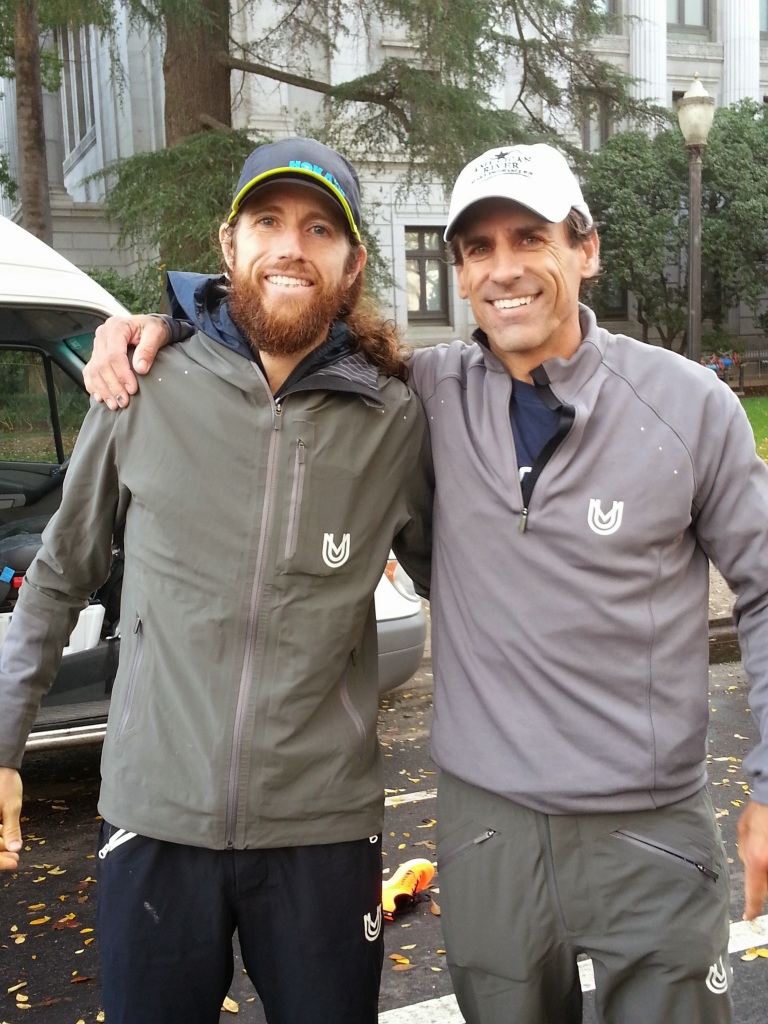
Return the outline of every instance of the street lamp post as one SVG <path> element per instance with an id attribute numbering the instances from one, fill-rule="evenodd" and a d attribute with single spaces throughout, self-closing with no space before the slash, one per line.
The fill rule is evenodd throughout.
<path id="1" fill-rule="evenodd" d="M 678 118 L 689 157 L 689 222 L 687 356 L 697 363 L 701 361 L 701 181 L 703 153 L 714 118 L 714 98 L 709 95 L 696 74 L 691 86 L 678 103 Z"/>

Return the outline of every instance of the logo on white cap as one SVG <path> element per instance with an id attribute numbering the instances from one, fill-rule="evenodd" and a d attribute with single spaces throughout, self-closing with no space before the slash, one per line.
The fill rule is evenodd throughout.
<path id="1" fill-rule="evenodd" d="M 498 148 L 489 151 L 468 164 L 459 175 L 452 193 L 448 221 L 444 236 L 446 241 L 450 241 L 455 231 L 458 219 L 473 204 L 485 199 L 500 199 L 512 201 L 526 207 L 545 220 L 554 223 L 564 221 L 573 207 L 584 216 L 588 225 L 592 225 L 592 217 L 584 200 L 579 183 L 562 154 L 547 144 L 533 144 Z"/>
<path id="2" fill-rule="evenodd" d="M 503 150 L 493 151 L 478 159 L 474 165 L 469 165 L 473 172 L 471 179 L 473 183 L 487 180 L 496 175 L 502 174 L 523 175 L 530 178 L 533 173 L 531 166 L 531 157 L 517 150 L 511 149 Z"/>

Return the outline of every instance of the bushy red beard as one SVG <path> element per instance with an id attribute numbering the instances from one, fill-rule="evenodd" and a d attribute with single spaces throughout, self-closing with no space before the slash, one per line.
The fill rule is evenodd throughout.
<path id="1" fill-rule="evenodd" d="M 312 348 L 324 341 L 330 325 L 344 307 L 348 291 L 340 286 L 329 285 L 311 297 L 284 298 L 268 307 L 264 304 L 262 289 L 245 273 L 239 273 L 236 266 L 232 269 L 229 302 L 231 315 L 255 351 L 271 356 L 293 355 Z M 294 267 L 281 268 L 281 273 L 301 275 L 301 270 Z"/>

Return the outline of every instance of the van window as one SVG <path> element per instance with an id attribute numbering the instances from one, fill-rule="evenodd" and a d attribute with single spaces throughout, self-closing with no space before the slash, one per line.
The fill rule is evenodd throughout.
<path id="1" fill-rule="evenodd" d="M 57 365 L 40 351 L 1 347 L 0 352 L 0 461 L 18 463 L 59 463 L 70 455 L 88 406 L 88 395 Z M 57 450 L 57 420 L 61 448 Z"/>

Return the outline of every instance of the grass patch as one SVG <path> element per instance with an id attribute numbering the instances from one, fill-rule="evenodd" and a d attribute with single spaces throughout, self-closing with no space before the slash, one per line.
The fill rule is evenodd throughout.
<path id="1" fill-rule="evenodd" d="M 764 461 L 768 462 L 768 396 L 744 397 L 742 403 L 754 433 L 757 453 Z"/>

